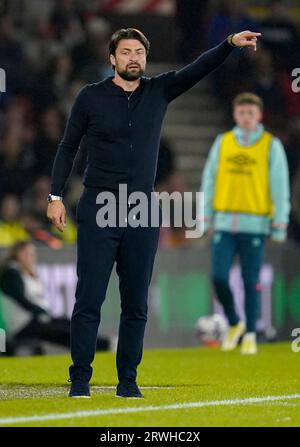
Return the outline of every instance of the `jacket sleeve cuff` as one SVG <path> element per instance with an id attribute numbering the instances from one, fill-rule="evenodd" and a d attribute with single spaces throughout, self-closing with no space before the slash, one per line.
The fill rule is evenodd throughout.
<path id="1" fill-rule="evenodd" d="M 282 241 L 286 240 L 286 238 L 287 234 L 286 229 L 276 228 L 272 227 L 271 230 L 271 239 L 277 241 Z"/>

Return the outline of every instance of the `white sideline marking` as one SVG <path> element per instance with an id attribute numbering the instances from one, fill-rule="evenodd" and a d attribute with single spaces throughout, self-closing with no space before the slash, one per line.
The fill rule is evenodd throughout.
<path id="1" fill-rule="evenodd" d="M 170 389 L 177 388 L 174 386 L 141 386 L 138 388 L 143 389 Z M 91 389 L 114 389 L 117 387 L 115 386 L 105 385 L 101 386 L 95 385 L 91 385 Z"/>
<path id="2" fill-rule="evenodd" d="M 300 399 L 300 394 L 293 394 L 291 395 L 265 396 L 245 398 L 241 399 L 221 400 L 210 401 L 188 402 L 175 404 L 155 406 L 126 407 L 122 408 L 115 408 L 99 410 L 91 410 L 62 413 L 52 413 L 41 415 L 39 415 L 0 418 L 0 425 L 4 425 L 40 421 L 44 421 L 79 418 L 115 414 L 122 414 L 143 412 L 191 408 L 208 407 L 232 405 L 241 405 L 265 402 L 270 402 L 293 399 Z"/>

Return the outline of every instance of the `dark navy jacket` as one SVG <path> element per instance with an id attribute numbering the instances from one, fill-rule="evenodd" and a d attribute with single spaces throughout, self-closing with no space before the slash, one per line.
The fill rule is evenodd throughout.
<path id="1" fill-rule="evenodd" d="M 163 120 L 169 103 L 177 97 L 192 87 L 205 76 L 222 64 L 233 49 L 226 41 L 200 55 L 195 61 L 177 71 L 171 71 L 152 77 L 141 77 L 139 85 L 128 100 L 126 92 L 112 81 L 113 75 L 100 82 L 87 85 L 81 89 L 76 98 L 68 119 L 64 134 L 55 157 L 52 174 L 51 194 L 62 195 L 64 187 L 72 169 L 74 159 L 82 138 L 85 134 L 88 155 L 83 184 L 88 187 L 94 187 L 105 190 L 117 191 L 120 184 L 127 184 L 128 192 L 141 191 L 148 193 L 153 190 L 157 163 L 160 136 Z"/>

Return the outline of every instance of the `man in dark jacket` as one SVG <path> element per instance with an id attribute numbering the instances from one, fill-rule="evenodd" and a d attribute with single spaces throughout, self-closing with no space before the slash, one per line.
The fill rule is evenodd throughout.
<path id="1" fill-rule="evenodd" d="M 246 31 L 230 36 L 219 45 L 201 55 L 193 62 L 180 70 L 167 72 L 150 78 L 144 76 L 147 55 L 149 51 L 149 42 L 138 29 L 120 29 L 112 36 L 109 50 L 111 63 L 116 73 L 97 83 L 87 85 L 79 92 L 70 114 L 63 138 L 59 146 L 53 166 L 51 193 L 49 197 L 48 217 L 62 232 L 65 225 L 66 213 L 62 200 L 62 192 L 72 168 L 74 158 L 84 134 L 88 153 L 88 159 L 83 182 L 85 187 L 77 208 L 78 236 L 78 280 L 76 292 L 76 301 L 71 322 L 71 352 L 73 364 L 70 368 L 71 387 L 70 397 L 90 397 L 89 383 L 92 373 L 91 365 L 95 352 L 95 341 L 100 320 L 100 309 L 104 300 L 110 275 L 115 261 L 120 282 L 121 309 L 117 355 L 118 386 L 116 395 L 124 397 L 143 397 L 136 383 L 137 369 L 142 357 L 144 332 L 147 319 L 147 296 L 159 235 L 159 226 L 123 226 L 124 222 L 113 227 L 99 227 L 95 218 L 100 206 L 95 202 L 99 192 L 110 191 L 117 199 L 117 204 L 122 205 L 117 193 L 120 185 L 126 185 L 128 193 L 141 192 L 150 197 L 153 190 L 162 122 L 169 103 L 193 86 L 205 76 L 222 64 L 235 47 L 256 47 L 257 33 Z M 129 200 L 126 204 L 127 213 L 132 211 L 132 204 Z"/>

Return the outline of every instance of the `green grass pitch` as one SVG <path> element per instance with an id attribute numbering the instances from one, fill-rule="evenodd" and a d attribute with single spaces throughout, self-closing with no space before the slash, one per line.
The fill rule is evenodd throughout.
<path id="1" fill-rule="evenodd" d="M 69 386 L 67 382 L 70 359 L 68 355 L 14 358 L 0 357 L 0 426 L 147 426 L 300 426 L 300 353 L 292 352 L 290 343 L 278 343 L 259 346 L 259 353 L 255 356 L 242 356 L 238 350 L 226 354 L 216 349 L 201 348 L 144 350 L 143 360 L 139 368 L 138 383 L 146 399 L 127 399 L 115 397 L 115 386 L 117 382 L 114 353 L 98 353 L 93 365 L 94 371 L 91 389 L 92 399 L 72 399 L 67 397 Z"/>

